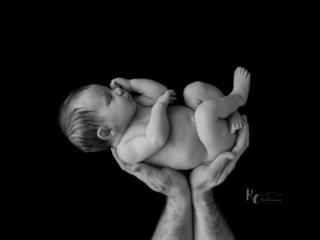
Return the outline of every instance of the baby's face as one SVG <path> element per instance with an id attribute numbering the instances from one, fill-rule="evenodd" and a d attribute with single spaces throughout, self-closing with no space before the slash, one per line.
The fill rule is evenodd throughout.
<path id="1" fill-rule="evenodd" d="M 115 127 L 125 128 L 129 125 L 135 113 L 137 105 L 130 93 L 125 90 L 118 88 L 111 90 L 107 87 L 95 84 L 90 86 L 90 88 L 86 89 L 84 94 L 80 101 L 81 105 L 91 110 L 95 110 L 99 116 L 104 117 L 110 127 L 117 126 Z"/>

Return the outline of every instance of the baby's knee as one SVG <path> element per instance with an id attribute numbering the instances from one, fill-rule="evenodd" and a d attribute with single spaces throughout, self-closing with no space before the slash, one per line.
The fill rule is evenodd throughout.
<path id="1" fill-rule="evenodd" d="M 205 83 L 200 81 L 196 81 L 196 82 L 191 83 L 185 87 L 184 92 L 184 96 L 189 95 L 193 96 L 205 91 L 206 89 L 205 85 L 206 85 Z"/>
<path id="2" fill-rule="evenodd" d="M 211 100 L 203 102 L 198 108 L 196 111 L 196 115 L 199 116 L 197 117 L 202 116 L 199 118 L 208 119 L 206 120 L 211 119 L 210 121 L 214 121 L 219 120 L 219 117 L 218 117 L 220 109 L 219 109 L 220 107 L 218 101 L 215 99 L 211 99 Z"/>

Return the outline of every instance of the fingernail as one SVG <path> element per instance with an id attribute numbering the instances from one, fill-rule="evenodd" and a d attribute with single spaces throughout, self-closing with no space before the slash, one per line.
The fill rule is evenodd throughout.
<path id="1" fill-rule="evenodd" d="M 231 156 L 230 156 L 226 159 L 231 160 L 235 157 Z"/>
<path id="2" fill-rule="evenodd" d="M 139 172 L 141 170 L 138 166 L 135 170 L 137 172 Z"/>

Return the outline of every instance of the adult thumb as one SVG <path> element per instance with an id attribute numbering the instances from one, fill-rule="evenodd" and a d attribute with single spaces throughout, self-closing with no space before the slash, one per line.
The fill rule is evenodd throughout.
<path id="1" fill-rule="evenodd" d="M 235 154 L 231 152 L 227 152 L 220 154 L 217 158 L 213 160 L 213 161 L 210 165 L 210 169 L 213 171 L 220 171 L 222 170 L 229 164 L 230 160 L 234 159 L 235 158 Z"/>
<path id="2" fill-rule="evenodd" d="M 146 177 L 150 177 L 151 173 L 152 175 L 152 170 L 150 166 L 146 164 L 136 164 L 132 166 L 131 170 L 136 173 L 140 174 Z"/>
<path id="3" fill-rule="evenodd" d="M 140 172 L 141 170 L 141 166 L 137 164 L 136 164 L 132 166 L 131 170 L 134 172 Z"/>
<path id="4" fill-rule="evenodd" d="M 210 168 L 211 176 L 215 179 L 216 179 L 216 186 L 220 184 L 224 181 L 226 177 L 225 170 L 231 160 L 235 158 L 235 154 L 234 154 L 230 152 L 226 152 L 221 154 L 210 164 Z"/>

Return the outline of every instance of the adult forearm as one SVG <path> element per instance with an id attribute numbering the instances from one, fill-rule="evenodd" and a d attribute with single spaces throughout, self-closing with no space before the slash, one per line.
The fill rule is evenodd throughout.
<path id="1" fill-rule="evenodd" d="M 161 217 L 152 239 L 153 240 L 193 240 L 192 219 L 192 212 L 191 197 L 186 197 L 182 199 L 174 199 L 168 197 L 166 206 L 164 212 Z"/>
<path id="2" fill-rule="evenodd" d="M 148 98 L 152 99 L 156 99 L 160 96 L 162 95 L 168 90 L 167 87 L 160 83 L 153 80 L 147 79 L 132 79 L 131 81 L 132 91 L 139 93 L 143 95 Z"/>
<path id="3" fill-rule="evenodd" d="M 193 194 L 192 198 L 194 210 L 194 232 L 195 240 L 216 240 L 235 239 L 228 225 L 221 212 L 215 203 L 213 198 L 212 191 L 201 194 Z"/>

